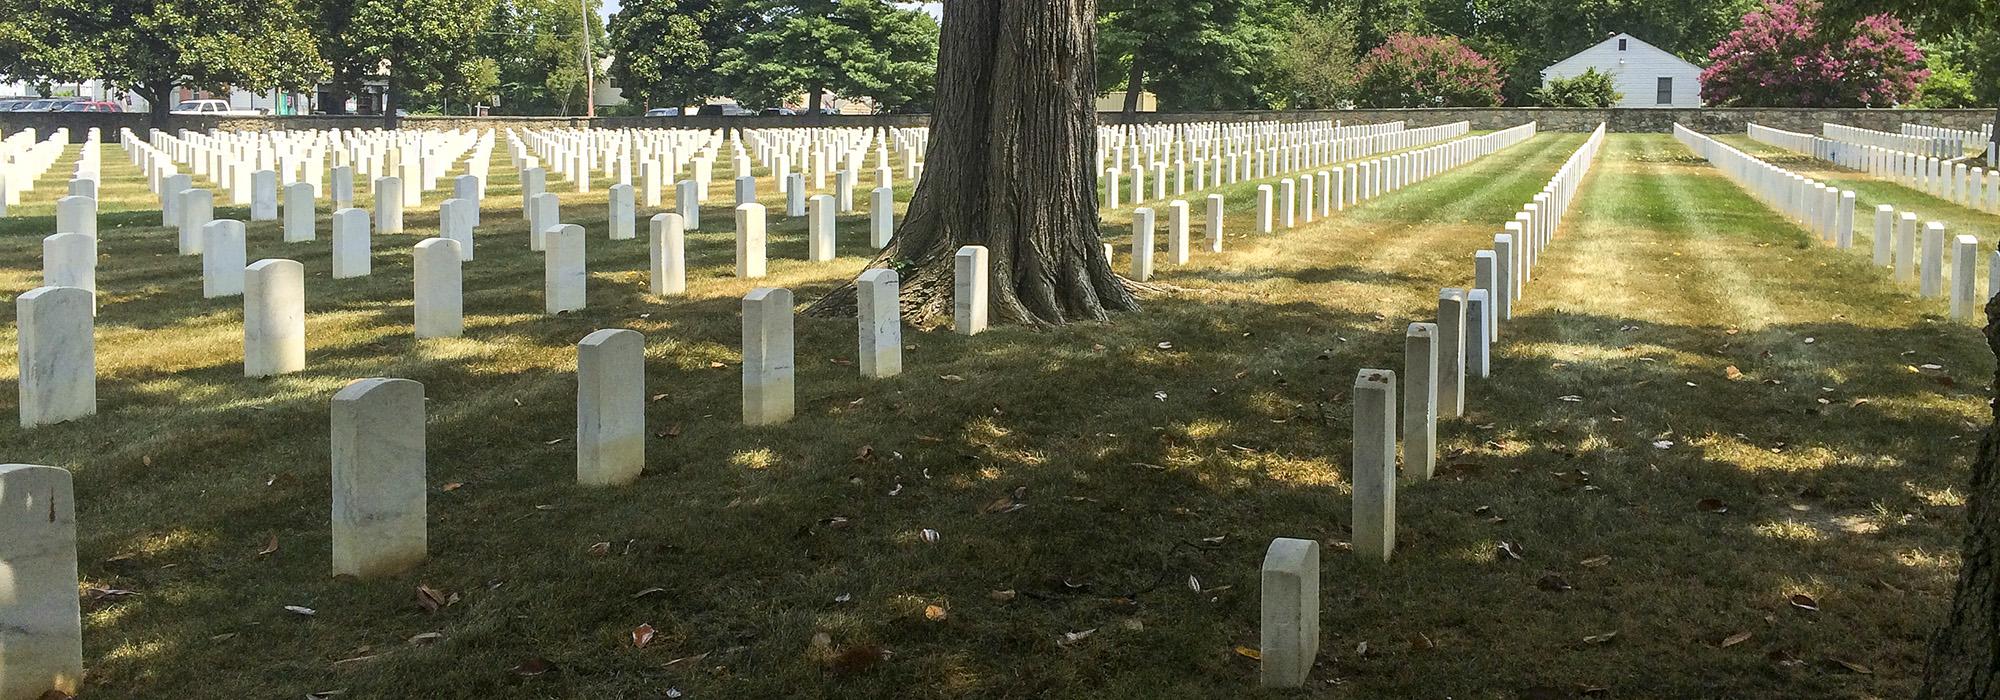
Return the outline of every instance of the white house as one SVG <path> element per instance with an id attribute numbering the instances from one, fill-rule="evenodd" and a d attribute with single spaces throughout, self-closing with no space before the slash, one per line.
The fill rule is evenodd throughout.
<path id="1" fill-rule="evenodd" d="M 1618 33 L 1595 45 L 1543 69 L 1542 76 L 1545 83 L 1551 79 L 1573 77 L 1593 68 L 1611 76 L 1623 99 L 1615 106 L 1625 108 L 1679 107 L 1688 108 L 1701 106 L 1699 78 L 1702 68 L 1628 34 Z"/>

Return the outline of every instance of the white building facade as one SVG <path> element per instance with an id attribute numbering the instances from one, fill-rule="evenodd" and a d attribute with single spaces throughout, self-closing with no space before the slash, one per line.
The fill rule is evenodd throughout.
<path id="1" fill-rule="evenodd" d="M 1542 70 L 1543 83 L 1556 78 L 1574 77 L 1592 69 L 1611 76 L 1618 92 L 1622 95 L 1617 108 L 1700 108 L 1700 76 L 1702 68 L 1628 34 L 1620 33 Z"/>

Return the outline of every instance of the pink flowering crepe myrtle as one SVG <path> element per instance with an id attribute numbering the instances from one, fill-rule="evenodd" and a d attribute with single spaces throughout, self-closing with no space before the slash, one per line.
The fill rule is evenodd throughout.
<path id="1" fill-rule="evenodd" d="M 1497 64 L 1452 38 L 1396 33 L 1365 55 L 1357 69 L 1356 100 L 1361 105 L 1375 107 L 1426 107 L 1493 106 L 1500 104 L 1501 77 Z"/>
<path id="2" fill-rule="evenodd" d="M 1820 26 L 1820 0 L 1777 0 L 1744 16 L 1741 26 L 1722 40 L 1709 54 L 1711 65 L 1701 74 L 1703 101 L 1714 106 L 1844 107 L 1890 107 L 1908 100 L 1930 74 L 1908 28 L 1888 14 L 1868 16 L 1858 23 L 1845 38 Z"/>

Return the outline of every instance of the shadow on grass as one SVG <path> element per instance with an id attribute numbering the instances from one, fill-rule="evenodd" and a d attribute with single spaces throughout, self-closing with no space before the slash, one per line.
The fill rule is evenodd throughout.
<path id="1" fill-rule="evenodd" d="M 590 308 L 557 318 L 540 315 L 533 254 L 510 241 L 467 275 L 468 339 L 417 341 L 407 336 L 407 257 L 385 254 L 365 281 L 309 279 L 314 338 L 307 372 L 264 381 L 240 377 L 231 299 L 189 308 L 184 285 L 109 306 L 100 329 L 123 334 L 170 317 L 212 342 L 105 369 L 99 417 L 31 431 L 0 427 L 14 458 L 77 469 L 86 582 L 141 595 L 89 604 L 86 634 L 94 697 L 158 697 L 179 691 L 271 695 L 345 689 L 350 697 L 643 697 L 673 688 L 719 697 L 1254 696 L 1256 667 L 1233 649 L 1257 644 L 1257 566 L 1270 537 L 1310 537 L 1326 543 L 1320 687 L 1328 695 L 1505 697 L 1532 687 L 1594 685 L 1641 697 L 1867 695 L 1913 668 L 1918 629 L 1949 586 L 1944 562 L 1980 381 L 1946 387 L 1937 376 L 1986 377 L 1991 364 L 1971 329 L 1929 319 L 1872 325 L 1838 320 L 1743 329 L 1556 310 L 1530 311 L 1504 327 L 1492 378 L 1473 381 L 1468 416 L 1443 422 L 1441 476 L 1399 494 L 1400 551 L 1388 566 L 1363 565 L 1345 553 L 1351 381 L 1361 367 L 1402 370 L 1402 334 L 1449 272 L 1322 265 L 1255 276 L 1203 265 L 1167 272 L 1168 281 L 1226 284 L 1257 279 L 1426 291 L 1390 314 L 1319 294 L 1162 296 L 1114 322 L 1038 331 L 1005 326 L 972 338 L 907 329 L 904 375 L 878 382 L 857 377 L 852 320 L 798 318 L 798 419 L 781 427 L 745 428 L 737 419 L 737 281 L 710 272 L 691 279 L 692 297 L 659 300 L 641 292 L 644 244 L 610 247 L 592 239 Z M 406 376 L 427 386 L 431 558 L 410 574 L 360 583 L 327 578 L 327 400 L 342 383 L 358 376 Z M 648 337 L 647 471 L 635 486 L 595 491 L 574 486 L 574 341 L 601 327 L 632 327 Z M 840 267 L 774 263 L 773 279 L 808 301 L 862 261 L 843 257 Z M 838 649 L 877 644 L 896 653 L 856 674 L 827 671 L 813 652 L 818 633 Z M 1516 194 L 1492 183 L 1479 200 L 1407 190 L 1491 218 Z M 167 286 L 188 268 L 170 252 L 119 286 Z M 689 241 L 703 270 L 728 264 L 728 234 L 705 232 Z M 1822 663 L 1831 656 L 1868 654 L 1854 640 L 1870 640 L 1879 677 L 1852 676 Z M 411 595 L 419 583 L 463 596 L 457 604 L 426 614 Z M 171 243 L 146 237 L 120 255 L 146 263 Z M 1814 595 L 1822 614 L 1788 607 L 1791 593 Z M 1746 629 L 1756 641 L 1725 650 L 1715 640 Z M 644 650 L 629 635 L 642 622 L 660 633 Z M 554 670 L 528 677 L 511 670 L 533 658 Z M 1769 663 L 1775 651 L 1811 660 L 1800 668 Z M 1518 545 L 1522 561 L 1495 554 L 1500 541 Z M 318 609 L 309 620 L 282 611 L 284 604 Z M 1723 500 L 1727 513 L 1695 507 L 1703 497 Z M 487 225 L 517 231 L 511 212 Z"/>

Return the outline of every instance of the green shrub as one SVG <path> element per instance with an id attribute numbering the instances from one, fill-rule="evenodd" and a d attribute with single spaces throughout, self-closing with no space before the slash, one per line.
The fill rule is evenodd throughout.
<path id="1" fill-rule="evenodd" d="M 1604 108 L 1615 106 L 1624 96 L 1616 90 L 1611 75 L 1589 68 L 1584 73 L 1566 78 L 1552 78 L 1531 94 L 1541 104 L 1549 107 Z"/>

